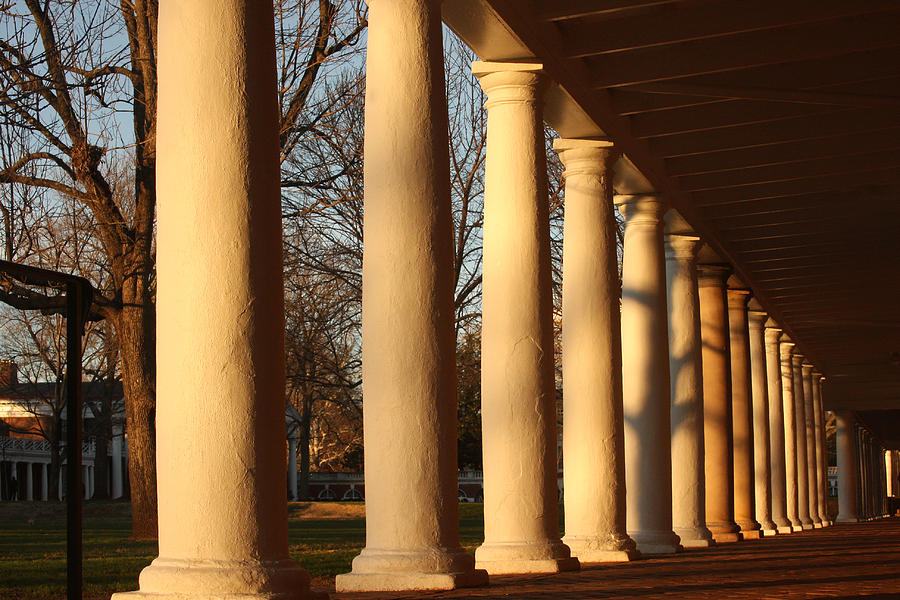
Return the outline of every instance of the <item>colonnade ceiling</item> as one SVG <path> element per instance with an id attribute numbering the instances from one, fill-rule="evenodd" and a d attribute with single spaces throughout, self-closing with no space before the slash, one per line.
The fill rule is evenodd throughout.
<path id="1" fill-rule="evenodd" d="M 826 375 L 827 408 L 900 409 L 900 317 L 896 308 L 900 284 L 900 10 L 897 0 L 782 0 L 778 2 L 735 0 L 444 0 L 443 19 L 484 60 L 536 60 L 557 84 L 548 95 L 545 117 L 562 137 L 609 137 L 624 154 L 616 172 L 618 193 L 662 192 L 696 232 L 750 284 L 762 305 L 792 335 L 802 353 Z"/>

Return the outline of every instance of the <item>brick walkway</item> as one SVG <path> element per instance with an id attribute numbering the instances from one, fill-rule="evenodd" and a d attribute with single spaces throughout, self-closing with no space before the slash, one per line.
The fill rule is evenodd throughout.
<path id="1" fill-rule="evenodd" d="M 587 567 L 580 572 L 548 576 L 509 576 L 492 578 L 490 586 L 446 592 L 333 594 L 332 598 L 345 600 L 418 598 L 453 599 L 468 598 L 551 599 L 630 599 L 651 600 L 659 598 L 712 599 L 841 599 L 860 598 L 868 600 L 900 599 L 900 517 L 867 523 L 836 525 L 830 528 L 685 552 L 666 558 L 650 558 L 627 564 Z"/>

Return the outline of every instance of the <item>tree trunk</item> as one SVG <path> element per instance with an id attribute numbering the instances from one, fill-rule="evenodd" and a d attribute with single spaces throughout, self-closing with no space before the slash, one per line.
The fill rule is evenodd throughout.
<path id="1" fill-rule="evenodd" d="M 310 450 L 311 408 L 312 403 L 310 393 L 304 393 L 303 398 L 303 410 L 299 426 L 299 437 L 298 441 L 299 449 L 300 470 L 299 485 L 299 498 L 305 500 L 309 499 Z"/>
<path id="2" fill-rule="evenodd" d="M 122 381 L 126 404 L 126 428 L 128 439 L 128 471 L 132 510 L 132 538 L 137 539 L 156 539 L 158 534 L 157 522 L 155 412 L 155 329 L 153 307 L 148 301 L 140 302 L 136 299 L 123 297 L 123 308 L 117 319 L 116 330 L 120 347 Z"/>
<path id="3" fill-rule="evenodd" d="M 104 412 L 103 420 L 104 426 L 97 433 L 94 439 L 95 443 L 94 472 L 94 490 L 93 499 L 109 499 L 110 495 L 109 487 L 109 463 L 108 450 L 110 430 L 108 418 L 108 413 Z"/>

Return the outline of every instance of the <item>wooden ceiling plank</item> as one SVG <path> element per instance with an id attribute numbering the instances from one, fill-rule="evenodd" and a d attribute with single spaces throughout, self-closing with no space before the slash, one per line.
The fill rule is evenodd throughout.
<path id="1" fill-rule="evenodd" d="M 795 0 L 789 3 L 749 2 L 742 0 L 722 0 L 712 3 L 661 6 L 640 16 L 625 15 L 598 23 L 587 15 L 559 23 L 563 39 L 571 41 L 563 51 L 568 56 L 588 56 L 609 52 L 649 47 L 809 23 L 844 17 L 849 17 L 896 9 L 896 2 L 889 0 L 850 3 L 845 0 Z M 603 35 L 597 35 L 599 29 Z"/>
<path id="2" fill-rule="evenodd" d="M 758 66 L 838 56 L 863 50 L 898 46 L 897 32 L 900 28 L 900 12 L 886 12 L 849 19 L 839 19 L 773 30 L 748 32 L 725 37 L 684 42 L 674 47 L 668 46 L 645 48 L 586 58 L 592 73 L 594 87 L 604 88 L 675 79 L 710 73 L 733 71 Z"/>
<path id="3" fill-rule="evenodd" d="M 541 21 L 562 21 L 590 16 L 624 12 L 677 3 L 680 0 L 555 0 L 551 3 L 536 3 L 539 7 L 537 17 Z"/>

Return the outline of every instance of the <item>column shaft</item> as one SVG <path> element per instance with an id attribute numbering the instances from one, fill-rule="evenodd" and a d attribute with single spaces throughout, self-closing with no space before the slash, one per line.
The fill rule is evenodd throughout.
<path id="1" fill-rule="evenodd" d="M 34 501 L 33 476 L 33 469 L 32 467 L 33 463 L 29 462 L 25 463 L 25 500 L 30 501 Z"/>
<path id="2" fill-rule="evenodd" d="M 785 467 L 786 485 L 786 510 L 793 532 L 802 531 L 802 526 L 799 514 L 799 508 L 797 442 L 797 431 L 796 408 L 794 397 L 793 361 L 792 357 L 794 345 L 785 334 L 780 344 L 781 370 L 784 430 Z"/>
<path id="3" fill-rule="evenodd" d="M 546 81 L 541 65 L 524 63 L 475 63 L 472 67 L 488 97 L 486 105 L 488 111 L 483 240 L 482 333 L 482 409 L 485 541 L 476 551 L 476 564 L 491 573 L 554 572 L 578 568 L 578 562 L 559 538 L 556 407 L 548 201 L 542 111 Z"/>
<path id="4" fill-rule="evenodd" d="M 47 501 L 49 496 L 49 480 L 48 476 L 49 468 L 50 467 L 49 463 L 41 463 L 41 501 Z"/>
<path id="5" fill-rule="evenodd" d="M 732 385 L 732 432 L 734 471 L 734 517 L 743 539 L 759 539 L 760 525 L 755 519 L 754 452 L 753 448 L 752 409 L 747 312 L 747 305 L 750 295 L 748 290 L 728 288 L 727 293 L 729 320 L 729 339 Z"/>
<path id="6" fill-rule="evenodd" d="M 82 470 L 82 481 L 83 499 L 87 500 L 91 498 L 90 483 L 90 467 L 87 465 L 83 465 Z"/>
<path id="7" fill-rule="evenodd" d="M 123 472 L 122 467 L 123 451 L 123 430 L 121 425 L 114 425 L 112 429 L 113 434 L 111 443 L 112 455 L 111 467 L 112 473 L 112 492 L 111 497 L 115 499 L 122 497 L 124 493 L 123 486 Z"/>
<path id="8" fill-rule="evenodd" d="M 816 448 L 815 405 L 813 394 L 813 383 L 812 376 L 813 364 L 802 364 L 802 374 L 804 394 L 805 422 L 805 435 L 807 454 L 807 472 L 808 498 L 810 519 L 814 527 L 820 529 L 823 525 L 818 513 L 819 506 L 818 495 L 817 465 L 818 459 Z"/>
<path id="9" fill-rule="evenodd" d="M 635 545 L 626 532 L 625 482 L 622 393 L 621 330 L 619 306 L 620 290 L 617 265 L 616 228 L 613 204 L 612 167 L 618 155 L 607 141 L 560 139 L 554 145 L 565 167 L 565 215 L 562 306 L 563 416 L 563 467 L 566 535 L 563 540 L 580 562 L 628 561 L 636 557 Z"/>
<path id="10" fill-rule="evenodd" d="M 792 358 L 792 370 L 795 411 L 796 429 L 797 485 L 798 494 L 797 507 L 802 529 L 813 529 L 814 526 L 810 516 L 809 505 L 809 499 L 810 495 L 808 475 L 808 445 L 805 396 L 802 369 L 804 359 L 802 355 L 795 353 Z"/>
<path id="11" fill-rule="evenodd" d="M 706 496 L 706 524 L 717 543 L 739 541 L 738 527 L 734 520 L 733 487 L 733 460 L 730 350 L 727 307 L 725 295 L 725 282 L 730 272 L 727 267 L 720 265 L 700 265 L 698 276 L 701 328 L 702 354 Z"/>
<path id="12" fill-rule="evenodd" d="M 486 583 L 486 573 L 475 571 L 473 559 L 459 546 L 457 492 L 455 343 L 453 321 L 452 230 L 446 107 L 439 0 L 369 0 L 364 155 L 364 234 L 362 326 L 363 352 L 366 525 L 366 546 L 352 562 L 352 571 L 335 578 L 338 592 L 452 588 Z"/>
<path id="13" fill-rule="evenodd" d="M 666 261 L 670 366 L 673 526 L 684 547 L 708 547 L 713 543 L 712 534 L 706 526 L 703 417 L 703 381 L 700 330 L 700 317 L 696 255 L 699 239 L 691 235 L 666 235 Z"/>
<path id="14" fill-rule="evenodd" d="M 772 479 L 768 400 L 768 388 L 766 364 L 766 350 L 764 326 L 767 319 L 766 313 L 754 307 L 748 313 L 748 321 L 751 369 L 753 422 L 752 420 L 755 503 L 755 516 L 764 536 L 776 535 L 777 527 L 772 518 L 772 504 L 771 483 Z"/>
<path id="15" fill-rule="evenodd" d="M 627 528 L 639 551 L 646 554 L 672 553 L 677 551 L 680 542 L 672 529 L 672 481 L 669 361 L 665 265 L 662 218 L 666 209 L 663 201 L 655 195 L 630 195 L 616 197 L 616 203 L 625 218 L 623 261 L 622 320 L 623 350 L 623 382 L 627 502 Z"/>
<path id="16" fill-rule="evenodd" d="M 812 390 L 814 414 L 814 427 L 816 466 L 815 482 L 817 493 L 817 515 L 824 528 L 831 525 L 827 510 L 827 462 L 825 440 L 825 430 L 824 413 L 821 390 L 821 374 L 817 372 L 812 372 Z"/>
<path id="17" fill-rule="evenodd" d="M 277 91 L 272 4 L 239 0 L 196 0 L 161 3 L 159 15 L 157 310 L 157 390 L 156 427 L 160 556 L 140 573 L 140 592 L 113 596 L 161 599 L 218 598 L 300 598 L 308 596 L 308 575 L 288 557 L 284 473 L 284 328 Z"/>
<path id="18" fill-rule="evenodd" d="M 858 454 L 857 435 L 855 429 L 855 419 L 853 413 L 849 411 L 835 411 L 838 488 L 838 503 L 839 509 L 836 522 L 856 522 L 860 520 L 858 497 L 859 478 L 858 471 L 859 458 Z"/>
<path id="19" fill-rule="evenodd" d="M 770 318 L 766 323 L 765 332 L 769 419 L 769 425 L 771 480 L 772 518 L 779 533 L 792 533 L 791 523 L 787 515 L 786 473 L 785 464 L 785 424 L 781 368 L 780 341 L 782 332 Z"/>
<path id="20" fill-rule="evenodd" d="M 292 500 L 298 500 L 297 462 L 297 445 L 298 439 L 295 431 L 288 437 L 287 474 L 288 497 Z"/>

